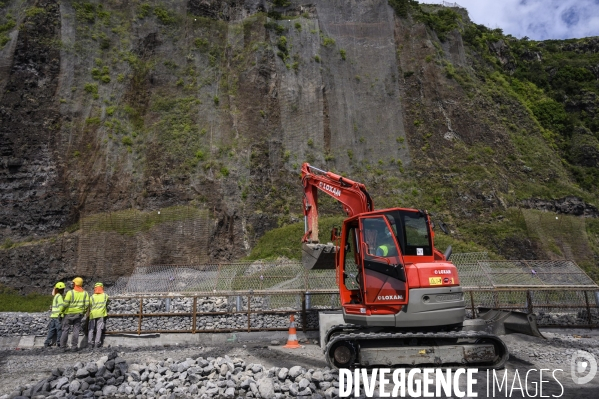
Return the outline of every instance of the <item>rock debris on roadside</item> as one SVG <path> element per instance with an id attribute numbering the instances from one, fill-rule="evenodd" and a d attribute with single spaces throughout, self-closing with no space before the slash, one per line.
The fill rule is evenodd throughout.
<path id="1" fill-rule="evenodd" d="M 292 354 L 257 345 L 246 349 L 246 345 L 232 344 L 208 348 L 193 346 L 175 348 L 171 347 L 117 348 L 106 348 L 93 352 L 88 351 L 63 353 L 57 350 L 38 350 L 4 351 L 0 356 L 0 399 L 30 398 L 95 398 L 160 399 L 205 398 L 333 398 L 339 396 L 338 372 L 326 368 L 320 347 L 312 346 Z M 566 369 L 573 354 L 580 349 L 599 356 L 599 338 L 595 335 L 563 331 L 559 333 L 545 333 L 547 339 L 524 336 L 517 334 L 502 336 L 510 351 L 510 359 L 505 370 L 521 367 L 528 369 Z"/>
<path id="2" fill-rule="evenodd" d="M 57 367 L 47 377 L 37 382 L 16 388 L 11 392 L 0 395 L 0 399 L 29 398 L 33 399 L 50 398 L 123 398 L 134 399 L 215 398 L 279 398 L 294 397 L 331 398 L 338 396 L 338 374 L 327 368 L 321 369 L 307 369 L 298 365 L 289 369 L 282 367 L 273 367 L 267 368 L 257 363 L 248 363 L 242 359 L 228 356 L 187 358 L 181 362 L 168 357 L 163 361 L 133 362 L 129 363 L 114 351 L 98 360 L 85 363 L 80 361 L 69 367 Z"/>

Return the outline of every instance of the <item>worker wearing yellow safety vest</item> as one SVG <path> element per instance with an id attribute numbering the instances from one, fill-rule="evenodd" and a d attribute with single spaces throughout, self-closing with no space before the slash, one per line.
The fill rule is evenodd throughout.
<path id="1" fill-rule="evenodd" d="M 47 337 L 44 343 L 44 347 L 48 348 L 56 344 L 60 347 L 60 343 L 62 328 L 61 324 L 62 322 L 62 315 L 61 310 L 63 302 L 64 302 L 63 297 L 65 285 L 62 281 L 55 284 L 53 291 L 53 299 Z"/>
<path id="2" fill-rule="evenodd" d="M 102 336 L 105 329 L 105 324 L 107 313 L 108 295 L 104 293 L 102 282 L 97 282 L 94 287 L 94 295 L 92 295 L 90 303 L 91 307 L 89 318 L 88 333 L 88 346 L 94 349 L 102 346 L 103 338 Z M 94 338 L 94 332 L 95 334 L 95 341 Z"/>
<path id="3" fill-rule="evenodd" d="M 67 343 L 69 332 L 72 326 L 73 331 L 71 338 L 71 347 L 73 351 L 78 351 L 78 339 L 81 326 L 90 305 L 90 298 L 88 293 L 82 289 L 84 279 L 77 277 L 72 281 L 73 285 L 73 289 L 67 292 L 64 298 L 64 302 L 62 306 L 62 312 L 64 315 L 62 325 L 62 334 L 60 343 L 63 350 L 67 351 Z"/>
<path id="4" fill-rule="evenodd" d="M 379 232 L 379 239 L 378 237 L 379 244 L 376 250 L 376 256 L 384 257 L 395 256 L 397 255 L 397 250 L 391 234 L 387 228 L 385 228 L 384 231 Z"/>

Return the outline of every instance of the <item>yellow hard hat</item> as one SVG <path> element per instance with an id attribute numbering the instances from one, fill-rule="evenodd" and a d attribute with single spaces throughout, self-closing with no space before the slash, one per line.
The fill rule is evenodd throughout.
<path id="1" fill-rule="evenodd" d="M 63 282 L 60 282 L 56 283 L 54 288 L 59 289 L 63 289 L 65 288 L 65 284 Z"/>
<path id="2" fill-rule="evenodd" d="M 75 285 L 78 286 L 82 286 L 83 284 L 83 279 L 81 277 L 77 277 L 72 280 Z"/>
<path id="3" fill-rule="evenodd" d="M 103 287 L 103 284 L 100 282 L 96 282 L 98 283 L 95 283 L 94 287 Z"/>

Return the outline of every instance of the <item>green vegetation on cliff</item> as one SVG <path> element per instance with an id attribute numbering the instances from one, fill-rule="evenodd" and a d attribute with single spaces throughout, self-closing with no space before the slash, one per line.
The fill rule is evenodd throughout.
<path id="1" fill-rule="evenodd" d="M 489 61 L 486 65 L 487 71 L 491 69 L 503 75 L 509 86 L 532 113 L 558 150 L 563 162 L 578 184 L 584 189 L 597 195 L 599 186 L 599 105 L 596 100 L 599 93 L 599 70 L 597 66 L 599 62 L 599 38 L 592 38 L 563 40 L 533 41 L 527 38 L 517 39 L 498 30 L 491 30 L 481 25 L 469 24 L 464 33 L 464 39 L 475 51 Z"/>
<path id="2" fill-rule="evenodd" d="M 271 230 L 265 233 L 252 250 L 250 255 L 246 258 L 247 260 L 270 259 L 276 259 L 279 257 L 284 257 L 290 259 L 301 259 L 301 240 L 304 233 L 304 222 L 287 225 L 283 227 Z M 337 216 L 335 217 L 323 217 L 319 219 L 319 237 L 322 242 L 328 242 L 330 232 L 333 227 L 339 227 L 342 225 L 343 217 Z"/>
<path id="3" fill-rule="evenodd" d="M 11 288 L 1 285 L 0 286 L 0 312 L 41 312 L 50 310 L 52 302 L 52 295 L 43 295 L 34 293 L 26 295 L 22 295 L 17 291 Z"/>

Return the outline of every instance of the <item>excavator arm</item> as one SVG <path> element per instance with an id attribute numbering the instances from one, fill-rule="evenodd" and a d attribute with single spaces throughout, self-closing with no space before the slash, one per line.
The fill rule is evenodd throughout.
<path id="1" fill-rule="evenodd" d="M 305 235 L 301 242 L 315 243 L 319 243 L 318 234 L 318 192 L 319 190 L 341 203 L 346 214 L 350 217 L 360 213 L 369 212 L 374 210 L 374 204 L 364 184 L 356 182 L 333 173 L 321 170 L 312 166 L 305 162 L 302 166 L 302 181 L 304 189 L 304 199 L 303 199 L 305 223 Z"/>
<path id="2" fill-rule="evenodd" d="M 374 204 L 364 184 L 356 182 L 331 172 L 324 171 L 305 163 L 302 166 L 302 181 L 304 189 L 303 205 L 305 226 L 305 233 L 302 239 L 302 247 L 303 251 L 302 258 L 305 267 L 309 269 L 335 269 L 335 254 L 337 248 L 333 245 L 320 244 L 319 240 L 318 219 L 318 191 L 321 191 L 341 203 L 344 210 L 348 217 L 374 210 Z"/>

